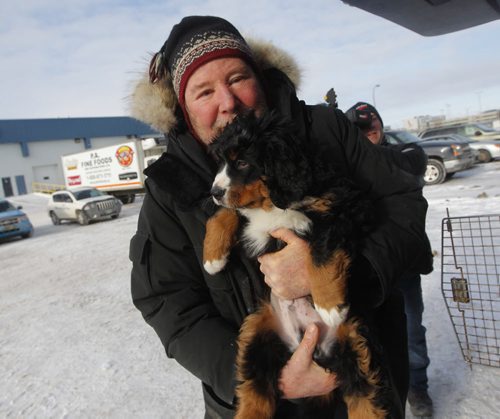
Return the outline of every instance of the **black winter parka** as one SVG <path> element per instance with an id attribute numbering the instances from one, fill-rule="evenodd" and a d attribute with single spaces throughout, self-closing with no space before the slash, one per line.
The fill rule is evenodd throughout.
<path id="1" fill-rule="evenodd" d="M 256 262 L 248 259 L 239 248 L 235 249 L 226 268 L 212 277 L 203 270 L 202 254 L 206 220 L 216 211 L 207 198 L 217 168 L 202 146 L 186 131 L 178 128 L 170 131 L 168 150 L 148 171 L 147 190 L 139 217 L 137 231 L 130 243 L 130 258 L 133 263 L 132 276 L 132 297 L 135 305 L 159 336 L 168 356 L 173 358 L 202 381 L 208 417 L 233 417 L 234 405 L 236 341 L 239 328 L 245 316 L 254 311 L 266 293 L 266 287 Z M 422 197 L 420 180 L 399 168 L 385 148 L 372 145 L 340 112 L 321 106 L 308 106 L 296 99 L 293 86 L 284 73 L 273 68 L 262 70 L 271 106 L 295 121 L 323 164 L 328 164 L 340 175 L 351 177 L 375 203 L 378 220 L 376 227 L 362 243 L 361 255 L 354 263 L 349 292 L 353 303 L 366 311 L 369 322 L 380 341 L 392 370 L 394 383 L 403 404 L 393 417 L 402 417 L 408 382 L 408 367 L 404 307 L 394 285 L 406 270 L 428 274 L 432 269 L 432 258 L 425 232 L 426 200 Z"/>

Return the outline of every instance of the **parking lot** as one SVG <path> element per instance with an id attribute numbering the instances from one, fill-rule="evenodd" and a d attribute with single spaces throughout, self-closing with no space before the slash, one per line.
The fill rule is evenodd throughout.
<path id="1" fill-rule="evenodd" d="M 1 273 L 0 286 L 0 357 L 4 373 L 0 386 L 0 417 L 86 417 L 203 418 L 200 384 L 173 361 L 167 359 L 160 342 L 132 304 L 129 289 L 130 263 L 128 259 L 128 243 L 134 232 L 142 201 L 140 197 L 132 204 L 125 205 L 119 218 L 83 226 L 73 222 L 54 226 L 46 212 L 47 197 L 40 195 L 27 195 L 11 198 L 12 202 L 23 207 L 35 227 L 33 238 L 12 240 L 0 244 Z M 436 418 L 490 418 L 500 411 L 498 384 L 500 376 L 498 369 L 480 366 L 470 369 L 463 360 L 440 290 L 440 263 L 441 223 L 448 207 L 452 216 L 500 213 L 500 162 L 492 162 L 461 172 L 443 184 L 424 187 L 424 193 L 429 203 L 427 230 L 436 254 L 434 272 L 422 279 L 426 309 L 424 321 L 427 327 L 431 365 L 429 369 L 430 389 L 435 404 Z"/>

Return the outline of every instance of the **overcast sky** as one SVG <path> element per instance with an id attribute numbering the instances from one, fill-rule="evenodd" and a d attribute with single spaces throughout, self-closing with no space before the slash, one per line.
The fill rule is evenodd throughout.
<path id="1" fill-rule="evenodd" d="M 273 42 L 293 55 L 304 73 L 298 96 L 313 104 L 322 102 L 326 92 L 333 86 L 337 92 L 340 109 L 345 110 L 358 100 L 373 101 L 374 90 L 376 104 L 386 125 L 402 126 L 402 121 L 413 116 L 445 114 L 449 117 L 462 116 L 500 107 L 500 20 L 466 30 L 436 37 L 424 37 L 386 20 L 346 5 L 339 0 L 290 0 L 286 1 L 248 0 L 17 0 L 1 2 L 0 7 L 0 119 L 10 119 L 128 115 L 127 97 L 133 82 L 146 68 L 150 53 L 155 52 L 161 47 L 173 25 L 187 14 L 210 14 L 226 17 L 245 35 Z"/>

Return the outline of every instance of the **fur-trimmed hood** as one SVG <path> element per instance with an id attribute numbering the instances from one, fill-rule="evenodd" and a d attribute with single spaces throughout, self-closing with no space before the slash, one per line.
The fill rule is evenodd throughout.
<path id="1" fill-rule="evenodd" d="M 131 116 L 151 126 L 160 132 L 167 133 L 177 125 L 179 112 L 176 112 L 178 102 L 171 81 L 167 79 L 154 84 L 150 83 L 149 78 L 148 71 L 146 71 L 140 80 L 135 83 L 132 93 L 130 97 Z M 263 72 L 270 69 L 274 68 L 286 74 L 296 88 L 298 88 L 300 83 L 300 71 L 298 66 L 294 59 L 285 51 L 267 42 L 247 39 L 247 42 L 252 50 L 257 67 Z"/>

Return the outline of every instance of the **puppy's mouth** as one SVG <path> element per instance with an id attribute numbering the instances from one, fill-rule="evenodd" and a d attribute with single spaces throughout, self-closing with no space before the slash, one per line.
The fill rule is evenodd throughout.
<path id="1" fill-rule="evenodd" d="M 225 196 L 220 198 L 213 196 L 211 197 L 216 205 L 232 209 L 258 208 L 263 207 L 263 204 L 266 198 L 262 197 L 251 197 L 254 199 L 244 200 L 239 197 L 233 197 L 233 199 L 229 198 L 229 199 Z"/>
<path id="2" fill-rule="evenodd" d="M 216 205 L 228 208 L 231 208 L 227 205 L 226 205 L 223 198 L 221 199 L 217 198 L 214 196 L 211 197 Z"/>
<path id="3" fill-rule="evenodd" d="M 227 189 L 223 188 L 215 187 L 212 188 L 212 199 L 217 205 L 233 209 L 245 209 L 266 208 L 271 206 L 272 204 L 269 198 L 269 192 L 261 180 L 252 184 L 240 185 L 237 188 L 233 186 Z"/>

